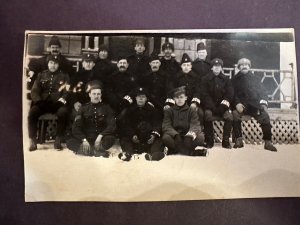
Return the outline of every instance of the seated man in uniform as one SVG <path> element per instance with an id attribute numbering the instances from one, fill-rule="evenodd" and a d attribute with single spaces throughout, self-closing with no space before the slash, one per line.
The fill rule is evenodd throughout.
<path id="1" fill-rule="evenodd" d="M 168 154 L 175 154 L 179 153 L 184 155 L 193 156 L 207 156 L 207 150 L 199 147 L 204 144 L 204 136 L 201 132 L 200 124 L 197 113 L 195 109 L 188 106 L 186 102 L 187 98 L 185 87 L 180 87 L 173 90 L 173 94 L 175 105 L 168 109 L 164 111 L 164 117 L 162 125 L 163 136 L 162 139 L 168 150 Z"/>
<path id="2" fill-rule="evenodd" d="M 58 116 L 57 127 L 57 134 L 54 145 L 54 149 L 62 150 L 61 140 L 64 135 L 65 130 L 67 122 L 68 110 L 66 106 L 66 102 L 69 85 L 69 76 L 65 73 L 60 70 L 60 64 L 59 57 L 55 55 L 50 55 L 48 58 L 48 69 L 38 74 L 31 91 L 32 106 L 29 112 L 28 119 L 28 124 L 30 141 L 30 145 L 29 150 L 32 151 L 37 150 L 37 142 L 36 138 L 37 132 L 37 123 L 40 116 L 45 113 L 54 113 Z"/>
<path id="3" fill-rule="evenodd" d="M 98 156 L 108 157 L 110 153 L 106 151 L 114 144 L 115 138 L 114 134 L 116 129 L 115 115 L 113 111 L 109 105 L 103 104 L 101 99 L 102 93 L 102 84 L 98 81 L 92 81 L 87 84 L 87 88 L 90 98 L 90 102 L 82 106 L 79 111 L 75 119 L 72 130 L 72 134 L 73 138 L 69 139 L 66 146 L 77 154 L 100 157 Z"/>
<path id="4" fill-rule="evenodd" d="M 242 148 L 243 144 L 241 124 L 242 115 L 246 114 L 254 117 L 261 126 L 263 135 L 263 140 L 265 141 L 264 148 L 271 151 L 277 151 L 276 147 L 271 143 L 272 137 L 270 119 L 269 115 L 267 111 L 268 107 L 268 97 L 264 89 L 260 80 L 250 71 L 251 63 L 249 59 L 243 58 L 238 61 L 238 68 L 240 71 L 232 78 L 232 82 L 234 90 L 234 105 L 235 109 L 233 112 L 233 129 L 236 140 L 235 143 L 234 148 Z"/>
<path id="5" fill-rule="evenodd" d="M 208 149 L 214 147 L 214 135 L 213 124 L 214 116 L 221 117 L 225 122 L 223 128 L 223 132 L 222 147 L 230 149 L 231 147 L 229 139 L 231 133 L 233 117 L 230 108 L 230 104 L 233 99 L 233 88 L 229 77 L 225 76 L 222 71 L 223 63 L 222 59 L 214 58 L 211 63 L 212 67 L 211 69 L 212 71 L 205 76 L 202 80 L 202 96 L 204 108 L 204 126 L 205 138 Z"/>
<path id="6" fill-rule="evenodd" d="M 139 86 L 134 92 L 135 99 L 136 99 L 135 103 L 128 108 L 123 118 L 124 121 L 120 131 L 121 135 L 120 144 L 123 152 L 119 154 L 119 158 L 125 161 L 129 161 L 133 154 L 137 154 L 146 153 L 146 159 L 156 161 L 161 160 L 164 156 L 162 142 L 160 138 L 161 128 L 161 120 L 158 114 L 158 112 L 154 107 L 147 103 L 147 93 L 145 89 Z"/>

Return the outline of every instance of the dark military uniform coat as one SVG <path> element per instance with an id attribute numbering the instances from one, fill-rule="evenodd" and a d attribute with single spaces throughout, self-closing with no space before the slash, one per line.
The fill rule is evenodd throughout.
<path id="1" fill-rule="evenodd" d="M 29 70 L 34 72 L 34 76 L 31 79 L 31 81 L 28 88 L 31 89 L 34 82 L 38 74 L 43 71 L 48 69 L 48 66 L 47 59 L 49 55 L 47 55 L 37 59 L 31 59 L 28 65 Z M 60 54 L 58 55 L 59 65 L 59 69 L 70 76 L 72 76 L 73 72 L 72 63 L 62 55 Z"/>
<path id="2" fill-rule="evenodd" d="M 255 108 L 260 109 L 260 105 L 263 104 L 267 105 L 268 97 L 264 88 L 259 78 L 255 76 L 252 72 L 249 71 L 246 75 L 240 72 L 233 77 L 232 79 L 232 83 L 234 90 L 234 108 L 238 103 L 242 103 L 245 107 L 249 106 Z"/>
<path id="3" fill-rule="evenodd" d="M 110 60 L 106 59 L 98 59 L 95 64 L 95 65 L 93 69 L 94 73 L 93 78 L 94 80 L 98 80 L 102 82 L 104 85 L 105 88 L 106 84 L 108 81 L 113 72 L 115 72 L 117 69 L 116 65 L 113 64 Z"/>
<path id="4" fill-rule="evenodd" d="M 62 97 L 66 100 L 68 95 L 69 78 L 68 74 L 65 73 L 61 71 L 57 71 L 53 73 L 48 70 L 46 70 L 38 74 L 37 78 L 35 81 L 31 91 L 31 97 L 33 102 L 44 101 L 56 102 L 58 99 Z"/>
<path id="5" fill-rule="evenodd" d="M 160 70 L 164 71 L 171 80 L 181 69 L 181 66 L 179 64 L 175 59 L 176 58 L 172 58 L 169 60 L 165 60 L 167 59 L 163 58 L 160 60 L 161 62 Z"/>
<path id="6" fill-rule="evenodd" d="M 230 80 L 228 76 L 226 76 L 221 72 L 217 77 L 212 71 L 203 77 L 201 85 L 202 100 L 204 108 L 207 109 L 214 111 L 221 103 L 224 100 L 231 104 L 233 100 L 233 95 L 234 93 L 232 85 Z M 230 104 L 226 106 L 230 107 Z"/>
<path id="7" fill-rule="evenodd" d="M 100 134 L 104 136 L 109 135 L 114 135 L 116 128 L 115 116 L 113 111 L 110 106 L 101 102 L 97 104 L 88 103 L 82 106 L 78 112 L 73 125 L 72 132 L 73 135 L 76 139 L 81 140 L 86 139 L 94 141 L 97 137 Z"/>
<path id="8" fill-rule="evenodd" d="M 123 131 L 123 136 L 127 137 L 131 139 L 134 135 L 138 135 L 138 136 L 141 141 L 145 141 L 149 139 L 150 135 L 153 134 L 157 136 L 155 137 L 160 137 L 161 129 L 161 125 L 162 121 L 159 117 L 158 111 L 152 106 L 146 103 L 145 106 L 141 107 L 137 106 L 136 102 L 135 104 L 134 104 L 128 108 L 123 119 L 124 121 L 124 127 L 120 129 L 124 130 Z"/>
<path id="9" fill-rule="evenodd" d="M 144 75 L 150 70 L 150 66 L 149 64 L 150 60 L 149 56 L 148 56 L 144 54 L 139 55 L 137 54 L 133 54 L 135 55 L 130 55 L 127 59 L 129 64 L 128 71 L 129 71 L 133 74 L 139 79 L 140 77 Z"/>
<path id="10" fill-rule="evenodd" d="M 149 94 L 148 95 L 149 101 L 154 104 L 155 107 L 159 108 L 163 108 L 165 100 L 166 100 L 168 92 L 170 89 L 170 83 L 167 77 L 167 74 L 162 71 L 163 70 L 159 70 L 156 72 L 151 72 L 153 71 L 148 72 L 145 76 L 143 76 L 140 83 L 142 87 L 146 88 Z"/>
<path id="11" fill-rule="evenodd" d="M 211 66 L 209 62 L 207 61 L 200 60 L 198 57 L 193 63 L 192 61 L 192 69 L 201 79 L 207 74 L 211 71 Z"/>
<path id="12" fill-rule="evenodd" d="M 201 90 L 200 84 L 201 86 L 201 81 L 197 75 L 192 71 L 186 74 L 181 71 L 179 73 L 178 72 L 172 82 L 172 89 L 183 86 L 187 87 L 186 88 L 186 94 L 188 98 L 187 102 L 189 104 L 193 102 L 197 103 L 198 105 L 200 104 Z"/>
<path id="13" fill-rule="evenodd" d="M 197 134 L 201 131 L 200 124 L 196 110 L 191 108 L 186 104 L 184 106 L 180 107 L 176 105 L 175 105 L 168 109 L 164 111 L 164 117 L 162 125 L 162 128 L 163 134 L 167 134 L 173 137 L 178 134 L 182 136 L 186 135 L 189 131 L 190 132 Z"/>

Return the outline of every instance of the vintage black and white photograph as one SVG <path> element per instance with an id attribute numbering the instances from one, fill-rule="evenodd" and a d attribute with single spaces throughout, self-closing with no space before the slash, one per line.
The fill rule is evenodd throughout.
<path id="1" fill-rule="evenodd" d="M 23 140 L 25 188 L 25 202 L 52 201 L 111 201 L 115 202 L 158 201 L 282 197 L 300 197 L 300 168 L 298 94 L 294 29 L 285 29 L 151 30 L 57 31 L 26 31 L 25 36 L 23 71 Z"/>

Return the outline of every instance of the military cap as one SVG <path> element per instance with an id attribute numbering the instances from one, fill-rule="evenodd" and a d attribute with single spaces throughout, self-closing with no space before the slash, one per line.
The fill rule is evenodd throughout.
<path id="1" fill-rule="evenodd" d="M 152 52 L 150 56 L 150 63 L 152 61 L 159 60 L 159 57 L 157 52 Z"/>
<path id="2" fill-rule="evenodd" d="M 89 81 L 86 85 L 86 92 L 89 92 L 94 89 L 101 89 L 101 90 L 103 89 L 103 85 L 101 81 L 97 80 L 91 80 L 93 81 Z"/>
<path id="3" fill-rule="evenodd" d="M 107 51 L 108 53 L 108 46 L 104 44 L 101 44 L 99 47 L 99 52 L 102 51 Z"/>
<path id="4" fill-rule="evenodd" d="M 83 54 L 82 59 L 82 61 L 95 61 L 95 58 L 93 54 L 87 53 L 85 54 Z"/>
<path id="5" fill-rule="evenodd" d="M 47 62 L 52 61 L 60 63 L 59 62 L 59 57 L 57 55 L 53 55 L 51 54 L 47 56 Z"/>
<path id="6" fill-rule="evenodd" d="M 251 61 L 249 59 L 245 58 L 242 58 L 238 60 L 238 68 L 239 68 L 241 64 L 248 64 L 250 68 L 251 66 Z"/>
<path id="7" fill-rule="evenodd" d="M 141 95 L 146 95 L 147 97 L 148 93 L 148 92 L 145 88 L 141 87 L 137 87 L 134 91 L 133 93 L 135 97 Z"/>
<path id="8" fill-rule="evenodd" d="M 145 45 L 145 39 L 143 38 L 136 38 L 135 43 L 135 45 L 139 45 L 138 44 L 146 46 Z"/>
<path id="9" fill-rule="evenodd" d="M 59 45 L 57 46 L 61 47 L 61 44 L 58 37 L 54 35 L 55 36 L 52 36 L 49 42 L 48 47 L 50 47 L 52 45 Z"/>
<path id="10" fill-rule="evenodd" d="M 211 66 L 217 65 L 221 65 L 219 66 L 223 67 L 223 60 L 218 58 L 214 58 L 211 62 Z"/>
<path id="11" fill-rule="evenodd" d="M 118 63 L 119 61 L 124 59 L 128 61 L 128 56 L 123 55 L 119 55 L 117 58 Z"/>
<path id="12" fill-rule="evenodd" d="M 184 53 L 182 57 L 181 64 L 185 63 L 192 62 L 192 61 L 187 53 Z"/>
<path id="13" fill-rule="evenodd" d="M 185 94 L 186 96 L 186 87 L 185 86 L 181 86 L 181 87 L 176 88 L 172 90 L 173 97 L 177 97 L 181 95 L 181 94 Z"/>
<path id="14" fill-rule="evenodd" d="M 206 47 L 204 43 L 202 42 L 201 42 L 197 44 L 197 51 L 204 50 L 206 50 Z"/>
<path id="15" fill-rule="evenodd" d="M 166 42 L 162 45 L 162 51 L 163 51 L 168 48 L 172 50 L 173 52 L 174 50 L 174 45 L 172 43 Z"/>

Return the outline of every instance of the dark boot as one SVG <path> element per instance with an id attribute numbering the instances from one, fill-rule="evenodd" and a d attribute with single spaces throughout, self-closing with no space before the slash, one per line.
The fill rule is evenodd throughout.
<path id="1" fill-rule="evenodd" d="M 61 143 L 61 138 L 60 137 L 56 137 L 54 144 L 54 149 L 60 150 L 59 151 L 63 149 Z"/>
<path id="2" fill-rule="evenodd" d="M 238 137 L 237 139 L 236 137 L 235 143 L 233 147 L 234 148 L 240 148 L 244 147 L 243 140 L 243 138 L 242 137 Z"/>
<path id="3" fill-rule="evenodd" d="M 205 147 L 209 148 L 213 148 L 214 144 L 214 137 L 212 137 L 210 136 L 206 138 L 206 143 Z"/>
<path id="4" fill-rule="evenodd" d="M 224 137 L 226 138 L 223 138 L 222 143 L 222 147 L 227 149 L 231 149 L 233 147 L 231 145 L 228 137 Z"/>
<path id="5" fill-rule="evenodd" d="M 211 121 L 205 121 L 205 124 L 204 129 L 205 133 L 206 147 L 208 148 L 212 148 L 214 145 L 214 137 L 213 122 Z"/>
<path id="6" fill-rule="evenodd" d="M 36 139 L 30 139 L 30 144 L 29 151 L 33 151 L 37 150 L 37 143 Z"/>
<path id="7" fill-rule="evenodd" d="M 191 153 L 190 155 L 193 156 L 204 156 L 204 157 L 208 155 L 208 150 L 199 146 L 197 146 Z"/>
<path id="8" fill-rule="evenodd" d="M 145 155 L 145 159 L 149 161 L 159 161 L 165 157 L 165 154 L 162 152 L 155 152 L 153 153 L 152 154 L 152 155 L 148 153 Z"/>
<path id="9" fill-rule="evenodd" d="M 122 153 L 119 153 L 118 158 L 121 160 L 126 161 L 130 161 L 132 157 L 132 155 L 128 153 L 124 152 L 120 152 Z"/>
<path id="10" fill-rule="evenodd" d="M 270 140 L 265 140 L 264 149 L 269 150 L 275 152 L 277 152 L 277 148 L 274 146 Z"/>

